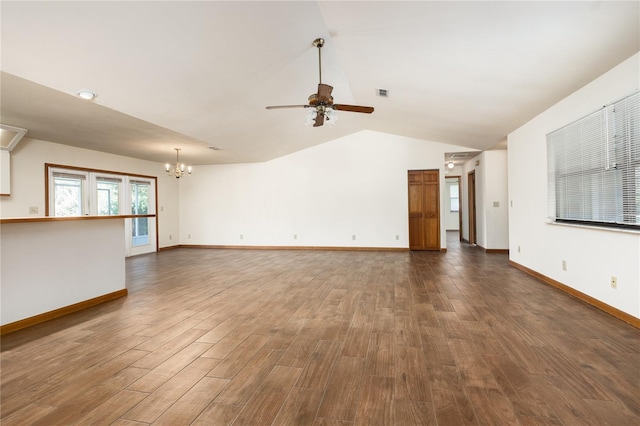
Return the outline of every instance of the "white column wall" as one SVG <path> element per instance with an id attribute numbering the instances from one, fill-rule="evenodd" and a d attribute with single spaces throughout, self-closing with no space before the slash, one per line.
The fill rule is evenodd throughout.
<path id="1" fill-rule="evenodd" d="M 497 150 L 495 151 L 486 151 L 481 154 L 481 164 L 483 171 L 484 180 L 483 185 L 484 201 L 483 208 L 485 212 L 485 221 L 484 225 L 486 232 L 485 244 L 481 246 L 488 249 L 509 249 L 508 205 L 507 164 L 507 150 Z"/>

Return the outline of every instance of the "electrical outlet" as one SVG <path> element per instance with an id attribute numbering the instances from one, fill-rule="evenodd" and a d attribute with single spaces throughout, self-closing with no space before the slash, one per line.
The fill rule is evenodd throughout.
<path id="1" fill-rule="evenodd" d="M 519 245 L 517 248 L 517 252 L 520 253 L 521 252 L 521 248 Z"/>
<path id="2" fill-rule="evenodd" d="M 294 234 L 293 237 L 294 240 L 298 239 L 297 238 L 297 234 Z"/>
<path id="3" fill-rule="evenodd" d="M 356 235 L 354 235 L 356 234 L 352 235 L 352 240 L 356 240 Z"/>
<path id="4" fill-rule="evenodd" d="M 615 276 L 611 276 L 611 283 L 610 281 L 611 288 L 616 289 L 617 289 L 617 278 Z"/>
<path id="5" fill-rule="evenodd" d="M 191 234 L 188 234 L 188 239 L 191 239 Z"/>
<path id="6" fill-rule="evenodd" d="M 562 269 L 563 271 L 567 271 L 567 264 L 566 260 L 562 260 Z"/>
<path id="7" fill-rule="evenodd" d="M 240 238 L 241 240 L 245 238 L 244 237 L 243 234 L 240 234 Z"/>
<path id="8" fill-rule="evenodd" d="M 399 240 L 399 235 L 396 235 L 395 238 L 397 240 Z"/>
<path id="9" fill-rule="evenodd" d="M 169 238 L 169 240 L 172 240 L 172 236 L 170 233 Z"/>
<path id="10" fill-rule="evenodd" d="M 31 206 L 33 207 L 29 207 L 29 214 L 38 214 L 38 210 L 39 211 L 37 206 Z"/>

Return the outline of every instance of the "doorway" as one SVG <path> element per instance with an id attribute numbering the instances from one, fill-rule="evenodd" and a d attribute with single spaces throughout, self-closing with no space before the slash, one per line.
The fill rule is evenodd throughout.
<path id="1" fill-rule="evenodd" d="M 462 238 L 462 215 L 463 213 L 461 201 L 461 176 L 445 176 L 445 189 L 444 200 L 446 204 L 444 208 L 445 226 L 446 231 L 458 231 L 459 239 L 461 242 Z"/>
<path id="2" fill-rule="evenodd" d="M 416 171 L 408 171 L 409 218 L 409 245 L 411 250 L 440 250 L 440 209 L 439 202 L 440 198 L 439 189 L 439 170 L 418 170 Z"/>
<path id="3" fill-rule="evenodd" d="M 156 224 L 156 217 L 135 217 L 125 219 L 125 234 L 127 235 L 125 247 L 127 256 L 135 255 L 153 252 L 157 251 Z M 130 198 L 129 203 L 132 215 L 149 215 L 151 207 L 155 205 L 155 179 L 147 179 L 137 178 L 129 180 L 129 189 L 127 194 Z"/>
<path id="4" fill-rule="evenodd" d="M 476 199 L 475 170 L 468 173 L 468 198 L 469 210 L 468 214 L 469 228 L 469 243 L 475 245 L 477 244 L 477 240 L 476 231 L 477 227 L 476 218 Z"/>

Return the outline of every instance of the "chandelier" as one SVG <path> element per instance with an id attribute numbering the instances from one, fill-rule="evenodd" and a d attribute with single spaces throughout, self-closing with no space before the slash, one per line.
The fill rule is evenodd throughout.
<path id="1" fill-rule="evenodd" d="M 192 172 L 192 167 L 190 166 L 186 167 L 184 163 L 180 163 L 179 158 L 179 154 L 180 148 L 174 148 L 176 151 L 176 161 L 175 166 L 172 167 L 169 163 L 165 163 L 165 169 L 167 174 L 174 177 L 179 178 L 185 175 L 186 172 L 189 176 Z"/>

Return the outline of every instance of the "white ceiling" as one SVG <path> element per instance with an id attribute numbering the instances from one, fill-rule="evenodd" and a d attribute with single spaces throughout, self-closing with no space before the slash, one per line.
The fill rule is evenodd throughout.
<path id="1" fill-rule="evenodd" d="M 484 151 L 503 141 L 508 133 L 550 106 L 640 50 L 640 3 L 636 1 L 502 2 L 395 2 L 287 1 L 229 2 L 210 1 L 74 2 L 69 1 L 17 2 L 1 1 L 1 123 L 29 129 L 26 136 L 161 162 L 174 157 L 173 147 L 182 147 L 181 158 L 192 165 L 268 160 L 365 129 L 454 144 Z M 305 109 L 265 110 L 265 105 L 304 104 L 318 84 L 317 50 L 311 43 L 318 36 L 326 39 L 323 55 L 323 82 L 332 85 L 336 103 L 375 106 L 373 115 L 342 112 L 336 126 L 305 127 Z M 82 101 L 74 95 L 79 89 L 91 89 L 99 94 L 93 102 Z M 389 89 L 390 98 L 376 97 L 375 88 Z"/>

